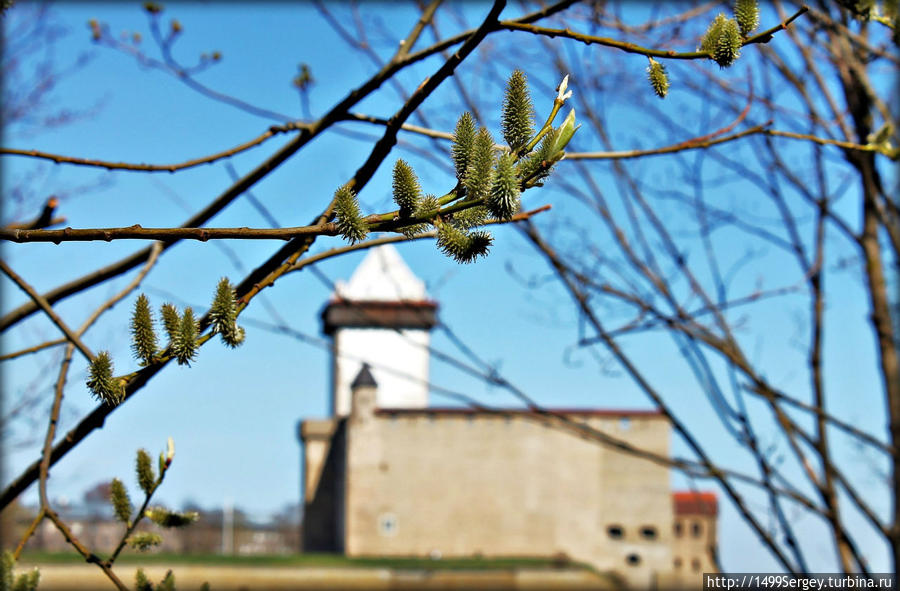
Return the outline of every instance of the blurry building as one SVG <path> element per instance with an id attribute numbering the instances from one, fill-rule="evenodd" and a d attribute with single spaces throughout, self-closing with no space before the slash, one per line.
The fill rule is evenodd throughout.
<path id="1" fill-rule="evenodd" d="M 716 510 L 713 494 L 671 493 L 669 468 L 601 444 L 585 430 L 595 429 L 640 448 L 668 457 L 671 428 L 669 421 L 658 412 L 587 409 L 553 409 L 550 417 L 512 408 L 501 412 L 428 407 L 428 331 L 435 325 L 437 305 L 426 297 L 424 284 L 416 278 L 391 246 L 372 249 L 346 285 L 340 283 L 322 314 L 325 332 L 333 337 L 331 419 L 300 421 L 298 436 L 303 443 L 304 504 L 303 542 L 305 551 L 331 551 L 353 556 L 564 556 L 619 575 L 634 586 L 700 586 L 693 560 L 700 560 L 701 572 L 713 570 L 709 549 L 715 542 Z M 704 536 L 693 536 L 694 525 L 698 523 Z"/>

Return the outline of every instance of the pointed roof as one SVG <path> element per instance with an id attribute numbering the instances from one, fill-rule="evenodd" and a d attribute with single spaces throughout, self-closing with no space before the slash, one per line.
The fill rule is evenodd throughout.
<path id="1" fill-rule="evenodd" d="M 369 364 L 365 363 L 353 381 L 350 386 L 352 391 L 362 387 L 369 387 L 376 388 L 377 384 L 370 370 Z"/>
<path id="2" fill-rule="evenodd" d="M 414 275 L 393 246 L 386 244 L 371 249 L 353 274 L 348 282 L 337 281 L 335 297 L 356 301 L 422 301 L 427 299 L 424 282 Z"/>

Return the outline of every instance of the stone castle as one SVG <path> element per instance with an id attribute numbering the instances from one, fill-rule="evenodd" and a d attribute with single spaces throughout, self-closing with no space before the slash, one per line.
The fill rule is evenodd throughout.
<path id="1" fill-rule="evenodd" d="M 325 333 L 333 338 L 331 417 L 324 420 L 302 420 L 298 435 L 302 443 L 304 515 L 303 543 L 305 551 L 333 551 L 351 556 L 510 557 L 537 556 L 569 558 L 621 576 L 629 585 L 641 587 L 699 587 L 700 573 L 715 571 L 717 503 L 714 493 L 671 491 L 669 467 L 637 458 L 584 435 L 585 425 L 639 447 L 668 457 L 671 432 L 669 420 L 655 411 L 580 409 L 551 409 L 551 416 L 518 409 L 495 411 L 428 406 L 429 330 L 436 325 L 437 304 L 427 298 L 423 282 L 414 276 L 393 247 L 383 246 L 370 251 L 346 285 L 340 282 L 322 314 Z"/>

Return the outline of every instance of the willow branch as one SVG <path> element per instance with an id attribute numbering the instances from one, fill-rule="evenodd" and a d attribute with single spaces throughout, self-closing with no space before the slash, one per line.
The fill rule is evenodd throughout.
<path id="1" fill-rule="evenodd" d="M 17 274 L 0 258 L 0 270 L 16 283 L 18 287 L 24 291 L 45 313 L 50 319 L 63 333 L 70 342 L 75 345 L 88 361 L 93 361 L 94 354 L 54 311 L 45 298 L 35 291 L 33 287 Z M 14 233 L 19 230 L 13 230 Z"/>
<path id="2" fill-rule="evenodd" d="M 51 347 L 57 346 L 69 342 L 64 338 L 60 339 L 52 340 L 27 348 L 6 354 L 0 355 L 0 361 L 5 361 L 17 358 L 26 355 L 35 353 Z"/>
<path id="3" fill-rule="evenodd" d="M 422 60 L 468 39 L 475 33 L 477 29 L 472 29 L 419 51 L 398 62 L 388 64 L 360 86 L 350 92 L 321 119 L 302 131 L 298 137 L 291 141 L 234 184 L 208 206 L 185 223 L 183 227 L 198 227 L 210 219 L 232 201 L 277 167 L 319 134 L 346 115 L 351 107 L 380 87 L 382 83 L 407 66 Z M 150 254 L 149 247 L 133 254 L 83 277 L 60 286 L 44 294 L 48 302 L 53 303 L 126 272 L 144 262 Z M 0 319 L 0 331 L 4 331 L 39 310 L 37 306 L 29 302 L 11 311 Z M 572 5 L 577 0 L 563 0 L 522 17 L 515 22 L 531 23 L 560 12 Z M 163 246 L 164 251 L 174 244 L 166 242 Z"/>
<path id="4" fill-rule="evenodd" d="M 505 0 L 496 0 L 481 26 L 466 40 L 461 48 L 430 77 L 417 90 L 393 117 L 381 140 L 374 146 L 369 157 L 349 183 L 358 189 L 365 185 L 374 173 L 378 165 L 387 155 L 396 138 L 399 128 L 411 114 L 440 83 L 452 74 L 458 64 L 473 51 L 489 32 L 496 29 L 498 16 L 505 5 Z M 292 240 L 246 277 L 236 288 L 239 298 L 238 310 L 242 311 L 253 298 L 286 272 L 311 245 L 315 236 L 304 236 Z M 48 455 L 50 465 L 56 462 L 96 429 L 102 427 L 108 415 L 119 407 L 102 404 L 88 415 L 57 444 Z M 165 352 L 155 362 L 125 377 L 124 403 L 139 390 L 172 360 L 171 352 Z M 38 477 L 39 465 L 32 464 L 0 494 L 0 508 L 4 507 Z M 352 92 L 343 102 L 332 110 L 333 117 L 337 116 L 361 98 Z M 333 213 L 333 200 L 313 225 L 326 223 Z M 213 337 L 210 333 L 198 338 L 197 346 L 201 347 Z M 295 151 L 303 144 L 299 141 L 307 134 L 303 134 L 292 144 L 297 143 Z M 204 318 L 199 322 L 204 329 L 208 324 L 208 319 Z M 392 70 L 390 66 L 378 74 Z M 307 133 L 313 135 L 315 128 Z"/>
<path id="5" fill-rule="evenodd" d="M 69 164 L 78 166 L 97 167 L 109 170 L 119 170 L 145 172 L 167 172 L 171 173 L 205 164 L 210 164 L 222 159 L 230 157 L 259 145 L 278 134 L 302 129 L 301 125 L 295 124 L 291 126 L 274 126 L 262 134 L 253 139 L 226 150 L 210 155 L 175 164 L 152 164 L 116 162 L 67 156 L 35 150 L 26 150 L 0 147 L 0 154 L 12 155 L 49 160 L 59 164 Z"/>
<path id="6" fill-rule="evenodd" d="M 572 39 L 588 45 L 594 44 L 614 48 L 629 53 L 658 58 L 682 60 L 712 59 L 712 52 L 706 51 L 677 52 L 673 50 L 654 49 L 606 37 L 601 37 L 574 32 L 569 29 L 557 29 L 533 25 L 519 22 L 503 21 L 500 26 L 506 30 L 521 31 L 553 38 L 558 37 Z M 795 20 L 808 11 L 807 7 L 803 6 L 791 17 L 775 26 L 760 33 L 743 40 L 742 46 L 760 43 L 768 43 L 774 34 L 786 28 Z"/>

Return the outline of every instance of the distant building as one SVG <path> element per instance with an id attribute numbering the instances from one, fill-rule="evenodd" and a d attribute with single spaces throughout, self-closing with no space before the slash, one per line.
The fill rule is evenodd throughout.
<path id="1" fill-rule="evenodd" d="M 686 583 L 696 579 L 697 575 L 704 572 L 716 572 L 717 568 L 713 561 L 713 555 L 717 547 L 716 529 L 718 510 L 717 499 L 714 493 L 706 492 L 677 492 L 673 494 L 675 520 L 673 530 L 674 537 L 673 550 L 673 566 L 677 580 Z"/>
<path id="2" fill-rule="evenodd" d="M 668 457 L 671 428 L 669 421 L 658 412 L 586 409 L 555 409 L 551 418 L 512 408 L 501 412 L 427 407 L 428 331 L 435 323 L 436 303 L 427 300 L 422 282 L 415 278 L 391 246 L 372 249 L 346 286 L 341 284 L 323 312 L 325 330 L 334 340 L 331 419 L 301 421 L 298 434 L 303 444 L 304 504 L 303 544 L 306 551 L 331 551 L 353 556 L 377 555 L 451 557 L 470 556 L 565 556 L 620 575 L 632 586 L 700 586 L 691 561 L 698 558 L 704 572 L 713 570 L 708 547 L 715 544 L 715 497 L 708 492 L 692 505 L 693 493 L 671 493 L 669 467 L 628 455 L 585 435 L 579 424 L 606 433 L 635 446 Z M 705 537 L 680 536 L 678 528 L 691 528 L 698 522 Z"/>

